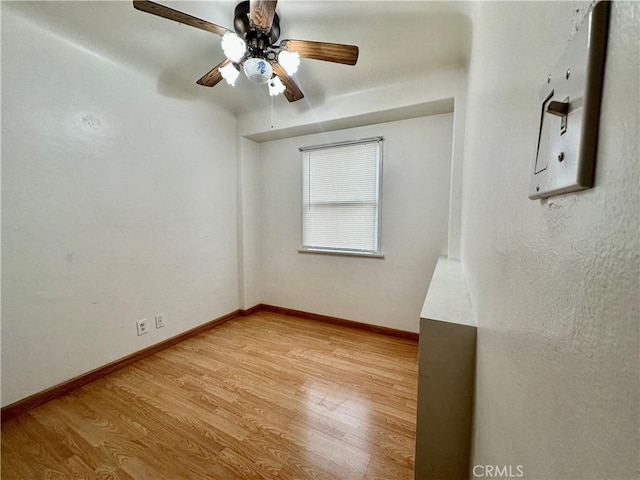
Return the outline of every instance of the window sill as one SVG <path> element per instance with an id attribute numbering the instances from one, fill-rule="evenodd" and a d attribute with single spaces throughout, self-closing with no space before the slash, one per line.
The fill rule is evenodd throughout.
<path id="1" fill-rule="evenodd" d="M 380 253 L 364 253 L 346 251 L 334 250 L 312 249 L 298 249 L 298 253 L 309 254 L 317 254 L 326 255 L 343 256 L 358 257 L 384 259 L 384 254 Z"/>

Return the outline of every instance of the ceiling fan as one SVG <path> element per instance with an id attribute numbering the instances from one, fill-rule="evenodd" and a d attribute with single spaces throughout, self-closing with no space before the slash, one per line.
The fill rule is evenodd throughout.
<path id="1" fill-rule="evenodd" d="M 271 96 L 283 93 L 289 102 L 294 102 L 303 98 L 303 94 L 291 76 L 296 72 L 300 62 L 300 57 L 349 65 L 356 65 L 359 51 L 357 46 L 332 43 L 286 39 L 277 44 L 280 35 L 279 16 L 275 11 L 277 0 L 248 0 L 240 2 L 235 8 L 234 17 L 234 32 L 228 29 L 151 1 L 134 0 L 133 5 L 135 9 L 165 18 L 213 33 L 222 37 L 222 47 L 226 58 L 196 82 L 200 85 L 213 87 L 224 78 L 230 85 L 234 85 L 242 69 L 251 82 L 268 85 Z"/>

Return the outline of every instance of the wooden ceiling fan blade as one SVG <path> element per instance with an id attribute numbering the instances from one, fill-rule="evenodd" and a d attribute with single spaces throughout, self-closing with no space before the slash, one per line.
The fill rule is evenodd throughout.
<path id="1" fill-rule="evenodd" d="M 355 65 L 358 58 L 359 50 L 358 46 L 341 44 L 300 40 L 293 40 L 287 39 L 280 42 L 281 47 L 288 51 L 297 52 L 301 57 L 305 58 L 325 61 L 349 65 Z"/>
<path id="2" fill-rule="evenodd" d="M 201 19 L 159 4 L 150 1 L 142 0 L 134 0 L 133 5 L 135 9 L 158 16 L 213 33 L 222 36 L 230 30 Z"/>
<path id="3" fill-rule="evenodd" d="M 285 89 L 284 94 L 289 102 L 294 102 L 304 98 L 304 95 L 298 86 L 295 82 L 285 71 L 277 62 L 272 65 L 274 72 L 280 79 L 284 85 Z"/>
<path id="4" fill-rule="evenodd" d="M 197 84 L 209 87 L 212 87 L 216 85 L 223 79 L 222 75 L 219 70 L 232 62 L 228 59 L 225 59 L 208 72 L 201 78 L 197 82 Z"/>
<path id="5" fill-rule="evenodd" d="M 256 26 L 268 30 L 271 28 L 276 8 L 277 0 L 250 0 L 250 21 Z"/>

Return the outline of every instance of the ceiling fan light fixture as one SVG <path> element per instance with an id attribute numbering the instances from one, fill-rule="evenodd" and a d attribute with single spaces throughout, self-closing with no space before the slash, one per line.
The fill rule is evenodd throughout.
<path id="1" fill-rule="evenodd" d="M 276 96 L 284 92 L 286 88 L 284 84 L 281 81 L 279 77 L 275 76 L 268 82 L 269 94 L 271 96 Z"/>
<path id="2" fill-rule="evenodd" d="M 283 50 L 278 53 L 278 63 L 283 67 L 287 74 L 291 76 L 297 72 L 300 62 L 300 57 L 299 53 Z"/>
<path id="3" fill-rule="evenodd" d="M 273 74 L 272 66 L 267 60 L 257 57 L 253 57 L 246 60 L 244 64 L 244 72 L 248 79 L 254 83 L 261 84 L 267 83 L 271 78 Z"/>
<path id="4" fill-rule="evenodd" d="M 246 45 L 245 41 L 236 34 L 232 32 L 228 32 L 223 35 L 221 44 L 224 53 L 227 58 L 233 62 L 239 62 L 245 54 L 246 50 Z"/>
<path id="5" fill-rule="evenodd" d="M 240 73 L 233 63 L 229 63 L 223 67 L 219 68 L 219 72 L 229 85 L 234 86 L 236 81 L 240 74 Z"/>
<path id="6" fill-rule="evenodd" d="M 284 92 L 286 99 L 290 102 L 297 102 L 305 96 L 291 76 L 297 71 L 300 61 L 300 57 L 309 59 L 348 65 L 356 65 L 360 49 L 356 45 L 352 45 L 304 40 L 284 39 L 280 40 L 280 45 L 275 44 L 280 38 L 280 19 L 275 10 L 279 0 L 241 0 L 234 10 L 234 25 L 235 33 L 224 27 L 149 0 L 133 0 L 134 9 L 185 25 L 203 30 L 222 37 L 222 47 L 226 58 L 202 76 L 196 83 L 206 87 L 214 87 L 224 79 L 229 85 L 234 85 L 242 68 L 245 74 L 255 84 L 265 84 L 272 79 L 274 70 L 278 79 L 270 83 L 269 88 L 273 95 Z"/>

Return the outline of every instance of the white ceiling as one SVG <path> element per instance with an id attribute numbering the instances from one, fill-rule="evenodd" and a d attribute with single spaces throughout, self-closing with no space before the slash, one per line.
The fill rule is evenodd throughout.
<path id="1" fill-rule="evenodd" d="M 377 88 L 386 84 L 400 83 L 444 69 L 466 66 L 469 58 L 471 27 L 467 12 L 468 4 L 463 2 L 391 1 L 321 1 L 281 0 L 277 7 L 281 28 L 281 37 L 359 45 L 360 55 L 356 67 L 304 59 L 295 78 L 307 98 L 315 105 L 320 105 L 335 95 Z M 218 36 L 201 30 L 135 10 L 130 1 L 107 2 L 103 1 L 53 2 L 12 2 L 11 6 L 41 24 L 85 47 L 107 57 L 145 71 L 157 80 L 157 89 L 160 94 L 188 99 L 205 99 L 237 114 L 271 105 L 266 86 L 255 86 L 242 76 L 233 88 L 222 82 L 212 88 L 197 86 L 195 81 L 224 58 Z M 234 8 L 237 2 L 217 1 L 183 2 L 157 0 L 162 4 L 231 29 Z M 287 102 L 283 97 L 277 97 L 275 102 Z"/>

